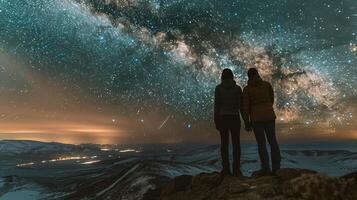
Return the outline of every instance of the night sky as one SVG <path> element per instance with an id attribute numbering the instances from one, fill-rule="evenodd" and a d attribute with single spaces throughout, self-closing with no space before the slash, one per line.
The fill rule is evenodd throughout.
<path id="1" fill-rule="evenodd" d="M 28 139 L 74 143 L 92 142 L 97 143 L 118 143 L 214 141 L 218 137 L 213 125 L 213 94 L 215 86 L 219 83 L 221 70 L 225 68 L 233 69 L 238 85 L 244 87 L 247 81 L 246 70 L 251 67 L 257 67 L 263 78 L 274 85 L 277 100 L 275 106 L 277 111 L 280 137 L 288 139 L 303 138 L 357 138 L 357 96 L 357 0 L 351 0 L 142 0 L 0 0 L 0 139 Z"/>

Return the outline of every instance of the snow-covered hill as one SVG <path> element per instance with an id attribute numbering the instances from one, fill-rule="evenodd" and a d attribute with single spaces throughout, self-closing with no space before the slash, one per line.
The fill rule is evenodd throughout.
<path id="1" fill-rule="evenodd" d="M 96 145 L 77 145 L 65 144 L 53 142 L 42 142 L 26 140 L 0 140 L 0 154 L 7 155 L 34 154 L 44 154 L 57 152 L 60 153 L 66 152 L 81 151 L 98 150 L 98 146 L 97 148 Z"/>
<path id="2" fill-rule="evenodd" d="M 126 199 L 139 199 L 149 190 L 166 183 L 174 177 L 182 175 L 196 175 L 203 172 L 220 171 L 220 164 L 219 145 L 192 145 L 188 144 L 166 145 L 72 145 L 56 143 L 47 143 L 31 141 L 8 141 L 0 141 L 0 156 L 8 160 L 0 160 L 1 177 L 0 186 L 0 199 L 14 194 L 22 188 L 24 194 L 36 194 L 38 198 L 51 199 L 57 197 L 68 199 L 94 198 L 115 199 L 119 198 Z M 323 145 L 303 146 L 282 146 L 282 166 L 290 168 L 303 168 L 321 172 L 334 176 L 340 176 L 357 170 L 357 154 L 354 150 L 345 149 L 332 145 L 327 148 Z M 260 167 L 259 166 L 256 144 L 242 144 L 242 167 L 244 175 L 249 175 Z M 5 157 L 2 155 L 16 155 Z M 72 156 L 68 158 L 60 155 Z M 28 191 L 37 191 L 37 193 L 32 193 Z M 36 159 L 39 155 L 42 159 Z"/>

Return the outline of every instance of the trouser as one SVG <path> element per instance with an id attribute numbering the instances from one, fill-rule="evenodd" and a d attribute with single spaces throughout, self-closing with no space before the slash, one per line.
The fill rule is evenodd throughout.
<path id="1" fill-rule="evenodd" d="M 233 149 L 233 163 L 232 167 L 233 171 L 234 174 L 240 171 L 240 158 L 241 154 L 240 139 L 240 120 L 239 115 L 222 115 L 224 116 L 220 116 L 220 125 L 221 147 L 221 152 L 222 164 L 223 172 L 228 172 L 230 173 L 229 150 L 229 132 L 231 135 L 231 137 Z"/>
<path id="2" fill-rule="evenodd" d="M 280 167 L 281 158 L 279 146 L 277 142 L 276 136 L 275 125 L 275 121 L 268 121 L 266 122 L 253 122 L 252 126 L 256 139 L 258 146 L 259 155 L 261 163 L 261 166 L 262 170 L 266 170 L 270 171 L 269 163 L 269 159 L 268 152 L 266 146 L 266 139 L 267 139 L 271 149 L 272 170 L 275 171 L 281 168 Z"/>

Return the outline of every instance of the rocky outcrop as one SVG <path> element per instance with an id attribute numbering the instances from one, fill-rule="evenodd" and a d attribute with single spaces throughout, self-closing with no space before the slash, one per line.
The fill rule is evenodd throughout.
<path id="1" fill-rule="evenodd" d="M 205 173 L 194 176 L 183 176 L 177 177 L 164 186 L 148 192 L 143 199 L 150 200 L 158 199 L 167 200 L 232 200 L 236 199 L 259 200 L 311 200 L 353 200 L 357 199 L 357 185 L 354 179 L 355 176 L 347 176 L 339 178 L 335 177 L 330 177 L 313 171 L 301 169 L 281 169 L 275 175 L 269 176 L 261 176 L 243 177 L 239 178 L 229 176 L 223 177 L 218 173 Z"/>

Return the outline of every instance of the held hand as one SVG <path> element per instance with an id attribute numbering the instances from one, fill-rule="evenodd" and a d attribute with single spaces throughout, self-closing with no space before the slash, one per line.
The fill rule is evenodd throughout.
<path id="1" fill-rule="evenodd" d="M 215 124 L 216 130 L 220 131 L 220 127 L 219 124 L 216 124 L 216 126 Z"/>
<path id="2" fill-rule="evenodd" d="M 246 123 L 245 124 L 245 130 L 248 132 L 252 131 L 252 127 L 250 122 Z"/>

